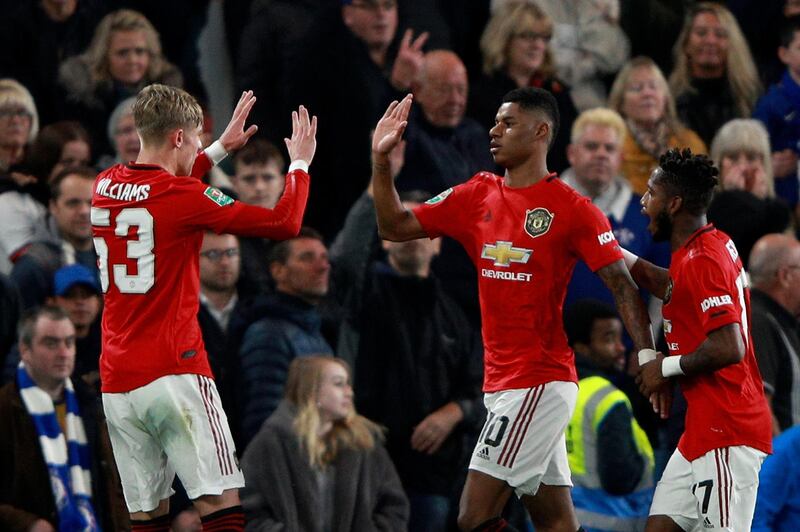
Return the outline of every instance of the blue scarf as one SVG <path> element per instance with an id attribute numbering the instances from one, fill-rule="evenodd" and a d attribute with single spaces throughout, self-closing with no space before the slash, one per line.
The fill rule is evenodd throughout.
<path id="1" fill-rule="evenodd" d="M 23 363 L 19 363 L 17 374 L 17 381 L 21 397 L 27 411 L 33 420 L 38 436 L 41 448 L 49 473 L 54 500 L 59 517 L 59 532 L 95 532 L 101 530 L 96 520 L 91 502 L 91 489 L 90 456 L 85 432 L 73 386 L 69 378 L 65 379 L 66 426 L 67 430 L 66 439 L 59 424 L 52 399 L 47 393 L 38 387 L 28 374 Z"/>

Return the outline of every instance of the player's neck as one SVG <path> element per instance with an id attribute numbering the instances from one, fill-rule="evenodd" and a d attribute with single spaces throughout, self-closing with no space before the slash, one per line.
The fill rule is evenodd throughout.
<path id="1" fill-rule="evenodd" d="M 136 160 L 136 164 L 149 165 L 155 165 L 161 167 L 172 175 L 176 175 L 178 163 L 175 150 L 163 147 L 157 148 L 148 148 L 142 147 Z"/>
<path id="2" fill-rule="evenodd" d="M 506 186 L 513 188 L 522 188 L 530 186 L 546 178 L 550 173 L 547 168 L 545 160 L 543 159 L 539 161 L 530 160 L 517 167 L 511 168 L 507 168 L 505 174 L 504 178 Z"/>
<path id="3" fill-rule="evenodd" d="M 671 248 L 673 252 L 682 247 L 695 232 L 708 223 L 705 215 L 700 216 L 683 216 L 675 218 L 671 239 Z"/>

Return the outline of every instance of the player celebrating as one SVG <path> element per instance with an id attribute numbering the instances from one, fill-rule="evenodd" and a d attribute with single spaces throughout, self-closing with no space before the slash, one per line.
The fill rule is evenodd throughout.
<path id="1" fill-rule="evenodd" d="M 760 466 L 765 454 L 771 452 L 771 419 L 749 332 L 750 300 L 746 274 L 732 239 L 706 222 L 706 212 L 717 182 L 717 170 L 705 156 L 694 156 L 688 149 L 681 152 L 672 149 L 660 158 L 660 165 L 651 175 L 646 193 L 642 199 L 643 211 L 650 219 L 649 228 L 655 239 L 671 242 L 672 258 L 668 271 L 630 254 L 625 255 L 636 282 L 663 300 L 664 331 L 671 356 L 665 358 L 660 354 L 652 361 L 643 365 L 637 378 L 644 394 L 663 393 L 669 377 L 678 377 L 688 404 L 684 433 L 657 486 L 646 529 L 651 532 L 689 530 L 696 527 L 708 530 L 749 530 L 755 506 Z"/>
<path id="2" fill-rule="evenodd" d="M 570 499 L 570 481 L 564 433 L 574 409 L 577 393 L 575 364 L 562 326 L 562 304 L 575 262 L 580 258 L 602 277 L 611 290 L 632 337 L 639 348 L 653 348 L 648 318 L 605 215 L 546 169 L 546 154 L 558 127 L 558 112 L 553 96 L 544 90 L 525 88 L 506 94 L 490 133 L 492 153 L 496 162 L 506 169 L 504 178 L 484 171 L 463 184 L 447 190 L 410 212 L 403 207 L 394 188 L 389 167 L 389 153 L 401 140 L 411 103 L 411 96 L 391 104 L 377 126 L 373 139 L 373 186 L 379 229 L 384 239 L 398 241 L 446 235 L 461 241 L 478 270 L 485 360 L 484 388 L 488 419 L 474 451 L 460 505 L 459 524 L 460 529 L 490 531 L 513 530 L 499 515 L 512 491 L 522 498 L 538 530 L 576 531 L 579 525 Z"/>
<path id="3" fill-rule="evenodd" d="M 285 141 L 292 160 L 283 195 L 273 210 L 243 204 L 187 175 L 202 175 L 213 160 L 243 146 L 256 130 L 256 125 L 244 130 L 244 123 L 255 101 L 251 91 L 242 94 L 231 121 L 219 141 L 197 159 L 203 118 L 199 105 L 188 93 L 173 87 L 150 85 L 140 92 L 132 109 L 142 148 L 135 163 L 115 166 L 97 176 L 90 215 L 105 301 L 102 329 L 101 374 L 104 410 L 134 530 L 169 530 L 168 505 L 172 482 L 176 472 L 200 514 L 204 530 L 243 530 L 244 520 L 237 489 L 244 485 L 230 432 L 213 380 L 196 317 L 199 301 L 199 252 L 205 230 L 280 240 L 298 233 L 308 194 L 309 180 L 307 170 L 315 151 L 316 118 L 311 120 L 303 107 L 293 114 L 293 137 Z"/>

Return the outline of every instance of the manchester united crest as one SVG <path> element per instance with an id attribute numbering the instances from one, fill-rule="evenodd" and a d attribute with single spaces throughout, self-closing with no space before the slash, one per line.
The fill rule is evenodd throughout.
<path id="1" fill-rule="evenodd" d="M 554 214 L 544 208 L 539 207 L 531 210 L 526 210 L 525 231 L 533 238 L 538 237 L 548 232 L 552 224 Z"/>

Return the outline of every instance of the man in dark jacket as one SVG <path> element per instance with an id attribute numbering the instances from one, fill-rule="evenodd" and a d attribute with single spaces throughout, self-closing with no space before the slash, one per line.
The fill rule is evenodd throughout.
<path id="1" fill-rule="evenodd" d="M 277 406 L 282 396 L 289 365 L 295 357 L 316 354 L 332 355 L 333 351 L 321 332 L 322 319 L 317 307 L 328 291 L 330 266 L 327 250 L 320 235 L 312 229 L 303 228 L 297 237 L 277 243 L 272 250 L 269 266 L 275 285 L 275 293 L 258 298 L 247 308 L 243 309 L 245 329 L 239 352 L 240 373 L 237 388 L 240 406 L 243 444 L 246 445 Z M 243 325 L 236 325 L 241 330 Z"/>
<path id="2" fill-rule="evenodd" d="M 379 243 L 372 198 L 365 193 L 352 208 L 332 248 L 336 286 L 347 313 L 340 335 L 338 355 L 352 363 L 358 411 L 388 428 L 387 449 L 397 468 L 411 504 L 410 530 L 446 530 L 462 483 L 465 462 L 485 416 L 480 391 L 482 379 L 482 355 L 477 337 L 459 306 L 445 293 L 436 277 L 431 274 L 431 261 L 439 252 L 439 240 L 422 239 L 401 243 L 383 242 L 388 260 L 378 260 Z M 408 208 L 425 200 L 429 195 L 419 192 L 403 193 Z"/>
<path id="3" fill-rule="evenodd" d="M 123 530 L 128 528 L 127 515 L 98 396 L 78 379 L 72 384 L 69 377 L 75 362 L 75 330 L 65 312 L 58 307 L 45 307 L 24 317 L 20 325 L 20 347 L 22 359 L 17 378 L 0 389 L 0 485 L 0 530 L 9 531 L 87 529 Z M 90 482 L 76 482 L 75 471 L 79 468 L 90 477 Z M 68 447 L 78 446 L 80 458 L 69 456 L 66 460 Z M 43 448 L 40 442 L 47 436 L 51 444 Z M 63 454 L 52 449 L 63 448 Z M 73 429 L 80 424 L 83 430 Z"/>

